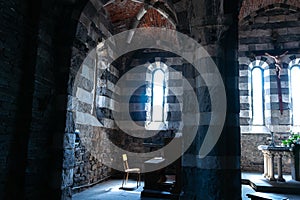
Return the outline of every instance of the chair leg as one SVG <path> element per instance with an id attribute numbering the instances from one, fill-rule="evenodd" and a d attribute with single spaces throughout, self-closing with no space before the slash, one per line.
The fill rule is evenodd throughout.
<path id="1" fill-rule="evenodd" d="M 141 180 L 141 176 L 139 172 L 137 175 L 137 186 L 138 188 L 141 184 L 140 185 Z"/>
<path id="2" fill-rule="evenodd" d="M 141 186 L 141 173 L 139 173 L 139 186 Z"/>
<path id="3" fill-rule="evenodd" d="M 126 180 L 125 184 L 127 184 L 128 180 L 129 174 L 128 171 L 126 175 Z"/>
<path id="4" fill-rule="evenodd" d="M 122 182 L 122 189 L 124 184 L 126 174 L 124 174 Z"/>
<path id="5" fill-rule="evenodd" d="M 137 174 L 137 189 L 139 185 L 139 174 Z"/>

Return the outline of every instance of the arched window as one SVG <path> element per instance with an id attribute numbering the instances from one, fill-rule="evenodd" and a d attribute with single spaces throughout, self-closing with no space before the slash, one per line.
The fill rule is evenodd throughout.
<path id="1" fill-rule="evenodd" d="M 293 125 L 295 125 L 300 126 L 300 65 L 298 64 L 294 65 L 292 65 L 290 69 L 290 82 L 291 94 L 292 112 Z"/>
<path id="2" fill-rule="evenodd" d="M 263 96 L 264 90 L 264 84 L 263 73 L 263 69 L 259 67 L 256 67 L 252 68 L 251 74 L 252 80 L 251 78 L 252 92 L 252 113 L 253 125 L 264 125 L 264 94 Z"/>
<path id="3" fill-rule="evenodd" d="M 152 114 L 151 121 L 156 122 L 163 122 L 164 120 L 164 110 L 165 82 L 165 74 L 163 70 L 159 69 L 156 69 L 152 74 L 152 106 L 151 104 L 152 110 Z"/>

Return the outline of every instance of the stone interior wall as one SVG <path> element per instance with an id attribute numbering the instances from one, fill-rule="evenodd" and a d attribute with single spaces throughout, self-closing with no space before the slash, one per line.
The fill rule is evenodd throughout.
<path id="1" fill-rule="evenodd" d="M 244 171 L 259 172 L 263 173 L 264 169 L 263 160 L 263 153 L 259 150 L 258 149 L 258 145 L 269 145 L 271 141 L 271 138 L 269 133 L 242 133 L 241 136 L 241 170 Z M 289 158 L 285 157 L 284 156 L 282 161 L 283 173 L 286 174 L 290 174 L 291 170 L 290 166 L 291 162 Z M 282 134 L 278 134 L 276 135 L 275 136 L 275 140 L 276 144 L 279 144 L 279 138 Z M 277 172 L 277 164 L 275 166 L 275 175 Z M 277 163 L 277 158 L 276 156 L 275 159 L 275 163 Z"/>
<path id="2" fill-rule="evenodd" d="M 111 169 L 107 166 L 102 163 L 100 159 L 99 161 L 96 156 L 92 153 L 90 149 L 86 148 L 81 140 L 75 145 L 75 163 L 73 179 L 74 183 L 73 184 L 73 192 L 77 192 L 82 191 L 86 187 L 91 185 L 105 180 L 109 177 L 111 173 Z M 93 138 L 95 142 L 95 147 L 92 147 L 96 149 L 98 144 L 105 148 L 110 144 L 106 144 L 104 139 L 101 135 L 107 130 L 100 128 L 90 127 L 94 130 L 90 132 L 95 134 Z M 108 151 L 111 149 L 107 149 L 107 153 L 112 153 Z M 83 126 L 81 130 L 85 129 Z"/>
<path id="3" fill-rule="evenodd" d="M 135 56 L 131 53 L 124 55 L 118 59 L 114 58 L 113 44 L 105 45 L 101 42 L 111 35 L 113 29 L 109 24 L 105 23 L 105 14 L 100 11 L 99 15 L 92 15 L 95 6 L 102 6 L 91 0 L 87 5 L 80 17 L 73 49 L 71 74 L 70 79 L 70 87 L 71 95 L 69 96 L 68 111 L 71 112 L 69 121 L 73 126 L 74 131 L 79 130 L 80 143 L 77 146 L 69 145 L 65 147 L 65 160 L 68 160 L 64 171 L 65 187 L 69 186 L 73 187 L 73 192 L 79 191 L 82 187 L 94 184 L 111 176 L 118 173 L 103 164 L 103 159 L 109 158 L 113 163 L 115 159 L 122 159 L 113 157 L 118 149 L 114 148 L 112 144 L 129 151 L 134 152 L 147 152 L 151 149 L 145 146 L 143 142 L 152 142 L 161 136 L 166 137 L 170 137 L 169 129 L 174 129 L 179 130 L 181 126 L 180 100 L 182 92 L 182 79 L 181 75 L 182 65 L 181 59 L 176 58 L 177 56 L 165 52 L 163 53 L 159 51 L 146 53 L 142 55 Z M 157 136 L 146 140 L 129 136 L 121 130 L 115 122 L 114 114 L 122 116 L 119 107 L 127 104 L 119 100 L 123 85 L 116 85 L 118 81 L 128 70 L 139 65 L 147 65 L 148 63 L 155 62 L 154 57 L 159 57 L 163 59 L 161 62 L 177 71 L 179 73 L 172 72 L 168 73 L 167 81 L 168 83 L 167 95 L 165 101 L 166 120 L 164 130 L 159 132 Z M 131 119 L 144 128 L 151 103 L 151 94 L 146 94 L 146 86 L 132 95 L 131 110 Z M 145 76 L 149 76 L 146 80 L 146 85 L 150 86 L 151 77 L 147 74 L 136 74 L 131 77 L 125 77 L 129 83 L 124 87 L 134 86 L 136 79 L 141 78 L 145 81 Z M 110 64 L 107 62 L 111 60 L 115 60 Z M 68 137 L 67 141 L 74 140 Z M 158 131 L 161 129 L 149 131 Z M 69 177 L 73 177 L 71 181 Z"/>
<path id="4" fill-rule="evenodd" d="M 110 144 L 112 143 L 118 147 L 131 152 L 149 152 L 151 148 L 144 145 L 145 142 L 162 144 L 165 137 L 174 137 L 169 129 L 180 130 L 181 126 L 180 98 L 182 91 L 181 62 L 177 58 L 166 53 L 165 59 L 164 63 L 178 72 L 169 72 L 166 79 L 168 87 L 167 87 L 165 100 L 166 120 L 163 130 L 148 130 L 150 131 L 159 132 L 156 136 L 145 139 L 133 137 L 128 135 L 120 129 L 114 121 L 113 111 L 118 115 L 122 115 L 118 109 L 121 105 L 129 105 L 124 102 L 120 101 L 120 91 L 134 85 L 139 77 L 143 80 L 148 76 L 146 80 L 146 85 L 151 85 L 151 76 L 144 74 L 135 74 L 125 75 L 127 80 L 126 87 L 120 88 L 116 83 L 122 75 L 115 66 L 121 69 L 124 64 L 124 58 L 116 61 L 108 67 L 105 64 L 103 55 L 107 54 L 102 52 L 96 61 L 88 56 L 79 70 L 74 83 L 75 87 L 73 92 L 74 96 L 70 97 L 70 107 L 74 113 L 74 118 L 75 128 L 79 130 L 80 141 L 79 145 L 75 146 L 75 165 L 73 171 L 73 192 L 80 191 L 81 186 L 87 186 L 96 183 L 113 175 L 118 175 L 118 171 L 112 170 L 103 164 L 101 160 L 106 158 L 115 159 L 122 159 L 113 157 L 118 154 L 114 151 L 119 151 Z M 140 88 L 131 96 L 130 109 L 131 119 L 143 129 L 147 121 L 146 119 L 149 114 L 149 105 L 151 105 L 151 95 L 145 93 L 146 87 Z M 144 64 L 148 65 L 150 56 L 145 54 L 146 59 L 135 59 L 126 69 Z M 93 98 L 94 86 L 94 80 L 97 80 L 96 93 L 96 103 Z M 101 75 L 100 73 L 101 69 L 107 69 Z M 94 73 L 96 64 L 98 72 Z M 128 123 L 121 120 L 120 123 Z M 94 106 L 95 111 L 93 114 L 93 107 Z M 98 52 L 101 52 L 99 48 Z"/>
<path id="5" fill-rule="evenodd" d="M 126 130 L 120 130 L 118 126 L 117 131 L 109 133 L 109 137 L 112 142 L 119 147 L 130 152 L 145 153 L 152 151 L 160 147 L 155 148 L 146 145 L 143 143 L 155 143 L 158 145 L 164 145 L 164 138 L 174 137 L 172 130 L 180 132 L 182 127 L 181 118 L 181 112 L 182 102 L 181 98 L 182 92 L 182 72 L 183 68 L 181 59 L 171 53 L 152 50 L 145 52 L 141 51 L 133 52 L 133 56 L 129 54 L 130 59 L 127 54 L 113 63 L 123 70 L 120 72 L 120 76 L 127 82 L 119 89 L 124 92 L 122 95 L 127 95 L 125 91 L 129 90 L 134 92 L 129 97 L 123 96 L 120 97 L 119 105 L 128 106 L 129 110 L 130 119 L 124 119 L 122 113 L 116 112 L 121 115 L 119 123 L 130 129 L 131 128 L 129 124 L 133 122 L 138 128 L 137 133 L 154 135 L 153 137 L 141 138 L 134 137 L 126 134 Z M 169 69 L 166 70 L 166 85 L 164 101 L 164 120 L 163 127 L 155 128 L 146 128 L 151 121 L 151 109 L 152 93 L 151 89 L 152 83 L 152 71 L 148 69 L 150 65 L 154 66 L 159 65 L 166 65 Z M 145 71 L 132 73 L 130 70 L 138 66 L 144 67 Z M 151 156 L 144 154 L 139 156 L 142 159 L 150 159 Z M 138 85 L 142 85 L 133 91 L 132 88 L 134 88 Z M 122 101 L 126 101 L 129 100 L 129 104 Z M 129 58 L 130 63 L 125 61 Z M 154 59 L 160 57 L 158 61 Z M 122 108 L 119 112 L 123 112 Z M 159 156 L 164 156 L 163 154 Z"/>
<path id="6" fill-rule="evenodd" d="M 289 71 L 288 66 L 290 62 L 299 57 L 297 53 L 300 46 L 300 36 L 299 9 L 288 4 L 281 3 L 268 5 L 254 12 L 240 20 L 239 29 L 239 64 L 240 74 L 239 78 L 240 100 L 240 107 L 241 143 L 242 152 L 241 159 L 241 169 L 247 171 L 263 171 L 263 158 L 262 153 L 257 150 L 257 146 L 263 144 L 270 144 L 270 132 L 274 132 L 276 145 L 280 145 L 282 139 L 288 136 L 288 131 L 293 128 L 291 119 L 292 117 L 289 84 Z M 250 63 L 257 60 L 260 65 L 264 65 L 264 98 L 265 102 L 264 107 L 264 116 L 265 122 L 264 126 L 253 126 L 252 121 L 252 112 L 251 81 L 250 76 L 251 70 L 249 67 Z M 265 55 L 265 51 L 272 55 L 279 55 L 287 51 L 289 53 L 284 57 L 283 64 L 283 69 L 281 72 L 281 80 L 283 107 L 283 114 L 280 114 L 276 75 L 274 61 Z M 284 173 L 290 173 L 289 160 L 284 157 Z"/>
<path id="7" fill-rule="evenodd" d="M 107 60 L 114 56 L 108 53 L 108 49 L 102 49 L 101 42 L 111 35 L 111 27 L 107 23 L 105 13 L 102 11 L 97 12 L 97 8 L 102 7 L 100 1 L 89 1 L 82 12 L 77 25 L 76 36 L 73 43 L 71 63 L 71 70 L 69 80 L 68 113 L 67 125 L 72 127 L 67 135 L 72 135 L 74 138 L 65 139 L 65 148 L 63 177 L 64 179 L 63 186 L 66 188 L 73 188 L 72 193 L 66 194 L 66 198 L 70 198 L 72 194 L 108 178 L 111 176 L 111 169 L 103 164 L 103 160 L 110 152 L 110 144 L 105 133 L 116 129 L 111 116 L 111 110 L 116 108 L 116 100 L 112 98 L 112 94 L 116 91 L 114 87 L 118 71 L 113 65 L 109 66 Z M 79 143 L 75 143 L 75 130 L 79 130 Z"/>
<path id="8" fill-rule="evenodd" d="M 115 92 L 114 86 L 115 82 L 107 77 L 112 77 L 112 76 L 117 75 L 117 70 L 111 66 L 106 68 L 111 70 L 106 72 L 107 78 L 95 73 L 95 67 L 84 65 L 81 74 L 79 74 L 78 83 L 75 94 L 77 95 L 72 98 L 72 105 L 74 109 L 75 116 L 74 118 L 75 128 L 79 130 L 80 143 L 75 148 L 75 160 L 73 186 L 76 188 L 96 183 L 105 179 L 111 176 L 111 169 L 104 165 L 102 161 L 105 157 L 109 157 L 113 152 L 108 137 L 105 135 L 112 132 L 116 132 L 116 127 L 112 118 L 112 110 L 117 107 L 117 100 L 112 98 L 112 93 Z M 84 73 L 92 74 L 96 76 L 96 79 L 92 76 L 87 76 Z M 87 88 L 86 85 L 91 85 L 91 88 Z M 95 79 L 97 82 L 96 86 L 94 83 Z M 116 72 L 114 75 L 111 71 Z M 96 65 L 96 61 L 92 64 Z"/>
<path id="9" fill-rule="evenodd" d="M 182 62 L 176 56 L 166 52 L 163 53 L 158 51 L 144 53 L 136 57 L 131 57 L 128 63 L 128 57 L 133 54 L 125 55 L 108 65 L 108 60 L 114 60 L 114 56 L 108 48 L 114 49 L 113 45 L 103 47 L 102 43 L 93 43 L 95 37 L 100 41 L 104 39 L 98 36 L 105 35 L 104 31 L 100 30 L 101 24 L 91 23 L 86 19 L 87 16 L 84 11 L 78 25 L 77 32 L 78 39 L 74 45 L 72 62 L 73 68 L 73 77 L 70 78 L 73 85 L 72 94 L 69 98 L 69 111 L 73 113 L 74 128 L 80 131 L 80 144 L 74 148 L 70 147 L 70 157 L 75 154 L 75 160 L 74 165 L 70 165 L 69 172 L 73 174 L 72 186 L 73 192 L 77 192 L 79 188 L 96 183 L 119 172 L 110 169 L 101 162 L 102 159 L 108 158 L 112 160 L 122 158 L 115 158 L 114 156 L 118 150 L 113 147 L 112 143 L 121 148 L 133 152 L 149 152 L 151 147 L 147 147 L 142 143 L 149 142 L 163 142 L 162 137 L 173 137 L 168 130 L 171 129 L 180 130 L 181 126 L 181 107 L 180 100 L 182 93 Z M 139 78 L 146 81 L 147 87 L 151 86 L 151 73 L 137 74 L 127 76 L 126 72 L 132 68 L 141 65 L 155 64 L 155 57 L 163 58 L 160 62 L 177 71 L 167 73 L 167 85 L 165 101 L 165 127 L 154 137 L 146 139 L 142 139 L 129 136 L 120 129 L 115 122 L 114 114 L 122 116 L 119 107 L 127 104 L 119 100 L 122 89 L 131 89 L 127 87 L 136 85 L 135 81 Z M 146 86 L 139 89 L 131 96 L 130 109 L 131 119 L 143 129 L 151 111 L 151 94 L 146 92 Z M 127 81 L 126 86 L 121 85 L 116 85 L 118 81 L 124 74 Z M 86 52 L 82 50 L 84 45 L 90 50 Z M 98 50 L 95 52 L 91 51 L 94 47 Z M 160 128 L 156 130 L 148 130 L 157 132 Z M 121 123 L 126 123 L 126 121 L 121 121 Z M 156 141 L 159 137 L 161 141 Z"/>

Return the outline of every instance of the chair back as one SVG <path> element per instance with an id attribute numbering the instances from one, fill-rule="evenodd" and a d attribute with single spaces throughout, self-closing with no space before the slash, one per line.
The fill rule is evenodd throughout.
<path id="1" fill-rule="evenodd" d="M 128 155 L 124 154 L 122 155 L 123 159 L 123 163 L 124 169 L 125 170 L 129 169 L 128 163 L 127 159 L 128 161 L 127 156 Z"/>

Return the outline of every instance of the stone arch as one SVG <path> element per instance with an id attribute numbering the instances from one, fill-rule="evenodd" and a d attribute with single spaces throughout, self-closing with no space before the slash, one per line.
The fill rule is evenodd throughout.
<path id="1" fill-rule="evenodd" d="M 293 12 L 299 12 L 300 5 L 299 1 L 295 0 L 265 0 L 261 1 L 255 0 L 243 0 L 241 6 L 239 17 L 240 21 L 246 19 L 254 17 L 268 9 L 281 8 L 287 9 Z"/>
<path id="2" fill-rule="evenodd" d="M 287 56 L 284 60 L 284 63 L 288 64 L 288 67 L 290 68 L 293 66 L 291 65 L 300 64 L 296 62 L 298 61 L 296 60 L 299 60 L 300 56 L 300 54 L 296 54 L 292 55 L 288 57 Z"/>

